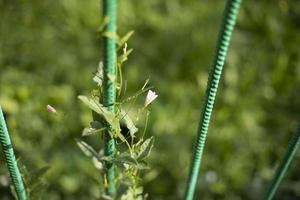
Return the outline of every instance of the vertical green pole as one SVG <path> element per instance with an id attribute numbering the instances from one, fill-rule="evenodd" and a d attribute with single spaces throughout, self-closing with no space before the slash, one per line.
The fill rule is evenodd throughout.
<path id="1" fill-rule="evenodd" d="M 104 67 L 103 96 L 103 103 L 106 108 L 111 112 L 115 112 L 115 81 L 111 77 L 116 77 L 116 42 L 114 37 L 110 37 L 104 36 L 104 53 L 103 51 L 104 59 L 103 57 L 104 63 Z M 105 29 L 106 35 L 114 36 L 116 33 L 116 10 L 117 4 L 116 0 L 103 0 L 103 12 L 104 17 L 108 19 L 108 23 L 106 24 Z M 106 194 L 110 196 L 114 196 L 115 192 L 115 170 L 113 165 L 111 162 L 107 162 L 106 165 L 107 171 L 106 176 L 108 185 L 106 189 Z M 110 136 L 107 132 L 105 135 L 105 156 L 114 156 L 115 152 L 115 143 L 114 139 L 110 137 Z"/>
<path id="2" fill-rule="evenodd" d="M 26 200 L 26 194 L 22 179 L 17 163 L 11 142 L 6 124 L 2 110 L 1 105 L 0 108 L 0 140 L 3 151 L 12 182 L 19 200 Z"/>
<path id="3" fill-rule="evenodd" d="M 265 197 L 264 199 L 267 200 L 271 200 L 275 194 L 279 186 L 279 185 L 288 169 L 289 165 L 290 167 L 291 162 L 295 156 L 298 148 L 299 148 L 300 144 L 300 126 L 299 124 L 298 128 L 292 138 L 290 139 L 288 147 L 286 152 L 277 169 L 274 175 L 272 180 Z"/>
<path id="4" fill-rule="evenodd" d="M 207 134 L 210 120 L 218 87 L 219 80 L 221 76 L 223 67 L 229 44 L 236 20 L 240 5 L 241 0 L 228 0 L 226 6 L 224 13 L 223 21 L 219 35 L 218 42 L 217 41 L 216 51 L 210 75 L 209 76 L 205 97 L 202 109 L 202 112 L 199 124 L 197 138 L 192 160 L 189 176 L 185 192 L 185 200 L 192 200 L 194 195 L 195 189 L 197 183 L 197 179 L 201 162 Z"/>

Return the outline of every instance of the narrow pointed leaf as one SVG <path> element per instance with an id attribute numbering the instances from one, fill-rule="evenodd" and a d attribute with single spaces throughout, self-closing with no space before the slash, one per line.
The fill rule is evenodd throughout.
<path id="1" fill-rule="evenodd" d="M 100 114 L 98 115 L 109 124 L 114 133 L 114 135 L 118 135 L 120 132 L 120 126 L 119 121 L 116 117 L 114 113 L 108 111 L 102 104 L 97 101 L 97 99 L 88 98 L 88 97 L 81 95 L 77 97 L 91 109 L 97 113 Z"/>
<path id="2" fill-rule="evenodd" d="M 85 128 L 84 127 L 82 134 L 82 136 L 87 136 L 101 133 L 105 130 L 107 129 L 105 128 L 100 129 L 96 129 L 89 127 Z"/>
<path id="3" fill-rule="evenodd" d="M 130 31 L 123 36 L 123 37 L 118 39 L 117 42 L 118 46 L 120 47 L 124 45 L 130 38 L 134 33 L 133 29 L 132 31 Z"/>
<path id="4" fill-rule="evenodd" d="M 120 121 L 121 125 L 125 125 L 128 129 L 130 133 L 131 138 L 132 137 L 135 137 L 135 133 L 139 130 L 138 129 L 135 125 L 133 121 L 128 114 L 129 113 L 126 113 L 123 109 L 121 112 L 121 119 Z"/>
<path id="5" fill-rule="evenodd" d="M 102 86 L 103 74 L 103 63 L 101 62 L 99 62 L 98 68 L 96 73 L 94 77 L 93 76 L 93 81 L 97 83 L 97 85 L 101 87 Z"/>
<path id="6" fill-rule="evenodd" d="M 137 165 L 137 161 L 133 158 L 132 158 L 130 154 L 126 152 L 123 152 L 125 153 L 121 153 L 118 157 L 116 157 L 117 160 L 122 162 L 125 163 Z"/>
<path id="7" fill-rule="evenodd" d="M 98 160 L 98 155 L 96 151 L 94 150 L 95 149 L 83 141 L 79 139 L 75 139 L 77 143 L 77 144 L 84 154 L 88 157 L 96 157 Z"/>
<path id="8" fill-rule="evenodd" d="M 153 136 L 145 140 L 141 146 L 140 145 L 139 151 L 137 157 L 137 159 L 141 160 L 147 157 L 150 153 L 153 147 L 154 140 Z"/>
<path id="9" fill-rule="evenodd" d="M 106 128 L 102 122 L 96 121 L 92 121 L 90 124 L 91 128 L 98 129 Z"/>

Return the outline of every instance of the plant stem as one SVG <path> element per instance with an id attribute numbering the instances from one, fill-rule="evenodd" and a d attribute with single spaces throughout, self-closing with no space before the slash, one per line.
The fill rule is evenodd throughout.
<path id="1" fill-rule="evenodd" d="M 222 26 L 220 31 L 214 59 L 212 66 L 211 72 L 209 76 L 207 88 L 200 120 L 198 129 L 198 133 L 197 137 L 196 144 L 193 155 L 192 160 L 188 181 L 185 192 L 185 200 L 192 200 L 194 195 L 195 189 L 197 183 L 197 179 L 201 162 L 207 134 L 214 103 L 216 94 L 217 94 L 218 84 L 221 76 L 224 63 L 232 33 L 236 20 L 241 1 L 242 0 L 228 0 L 225 8 Z"/>
<path id="2" fill-rule="evenodd" d="M 18 167 L 13 148 L 9 134 L 4 117 L 1 106 L 0 107 L 0 140 L 3 151 L 12 182 L 19 200 L 26 200 L 26 194 L 22 178 Z"/>
<path id="3" fill-rule="evenodd" d="M 275 194 L 279 186 L 279 185 L 288 169 L 289 165 L 290 167 L 291 162 L 295 156 L 298 148 L 299 148 L 300 144 L 300 126 L 299 124 L 298 128 L 295 133 L 290 140 L 289 143 L 287 150 L 278 167 L 274 175 L 272 180 L 265 197 L 264 199 L 267 200 L 271 200 Z"/>

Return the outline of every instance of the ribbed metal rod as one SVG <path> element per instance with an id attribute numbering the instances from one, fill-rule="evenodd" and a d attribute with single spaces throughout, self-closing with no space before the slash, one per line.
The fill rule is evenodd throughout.
<path id="1" fill-rule="evenodd" d="M 111 77 L 116 77 L 116 42 L 114 37 L 110 37 L 104 36 L 104 44 L 103 55 L 104 67 L 103 72 L 104 70 L 103 93 L 103 105 L 108 108 L 108 111 L 115 112 L 115 100 L 116 96 L 115 87 L 115 81 Z M 104 31 L 111 34 L 108 35 L 116 35 L 116 12 L 117 4 L 116 0 L 103 0 L 103 12 L 104 17 L 108 19 L 108 22 L 105 27 Z M 108 185 L 106 189 L 106 194 L 110 196 L 114 196 L 116 191 L 115 186 L 115 170 L 114 166 L 111 162 L 107 162 L 106 165 L 107 171 L 106 176 Z M 107 133 L 105 135 L 105 156 L 114 156 L 115 152 L 115 142 L 113 138 Z"/>
<path id="2" fill-rule="evenodd" d="M 18 198 L 20 200 L 26 200 L 26 193 L 21 175 L 18 167 L 13 148 L 9 134 L 4 117 L 1 106 L 0 107 L 0 140 L 5 159 L 8 169 L 10 176 Z"/>
<path id="3" fill-rule="evenodd" d="M 207 134 L 214 103 L 217 92 L 219 80 L 221 76 L 224 63 L 232 33 L 234 27 L 241 2 L 241 0 L 228 0 L 226 6 L 224 13 L 223 21 L 219 35 L 218 42 L 217 41 L 216 51 L 210 74 L 208 80 L 207 88 L 200 119 L 197 138 L 193 154 L 192 161 L 185 193 L 184 200 L 192 200 L 193 198 L 197 182 L 197 179 L 201 162 Z"/>
<path id="4" fill-rule="evenodd" d="M 270 185 L 268 189 L 264 199 L 267 200 L 272 200 L 279 186 L 291 163 L 291 162 L 295 156 L 298 149 L 300 145 L 300 123 L 298 127 L 298 128 L 290 140 L 288 146 L 287 150 L 278 167 L 274 175 Z"/>

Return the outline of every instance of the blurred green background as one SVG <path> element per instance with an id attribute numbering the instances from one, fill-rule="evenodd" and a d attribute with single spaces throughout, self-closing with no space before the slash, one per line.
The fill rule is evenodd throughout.
<path id="1" fill-rule="evenodd" d="M 83 128 L 91 118 L 89 110 L 77 100 L 77 94 L 87 94 L 94 86 L 91 79 L 101 57 L 101 42 L 97 37 L 96 31 L 101 23 L 101 2 L 94 0 L 62 0 L 58 1 L 44 0 L 0 0 L 0 103 L 4 110 L 17 155 L 22 163 L 30 170 L 49 165 L 50 169 L 45 176 L 48 187 L 42 199 L 57 200 L 75 200 L 97 199 L 99 195 L 98 186 L 100 175 L 89 160 L 77 148 L 74 138 L 79 137 Z M 276 166 L 284 152 L 290 137 L 295 130 L 300 118 L 300 0 L 295 0 L 243 1 L 231 44 L 219 90 L 208 136 L 195 199 L 253 200 L 262 198 Z M 123 69 L 128 85 L 128 94 L 134 94 L 148 77 L 159 97 L 151 107 L 150 123 L 147 134 L 156 137 L 155 147 L 150 159 L 151 170 L 146 171 L 143 176 L 142 183 L 151 200 L 177 200 L 182 196 L 188 172 L 192 148 L 194 143 L 199 115 L 225 1 L 215 0 L 120 0 L 118 8 L 118 32 L 121 36 L 132 29 L 136 32 L 128 44 L 134 51 Z M 277 194 L 275 199 L 300 199 L 300 151 L 294 161 Z M 0 199 L 11 199 L 9 187 L 6 182 L 7 170 L 1 153 L 0 166 Z M 60 120 L 46 112 L 46 104 L 51 104 L 66 115 Z"/>

